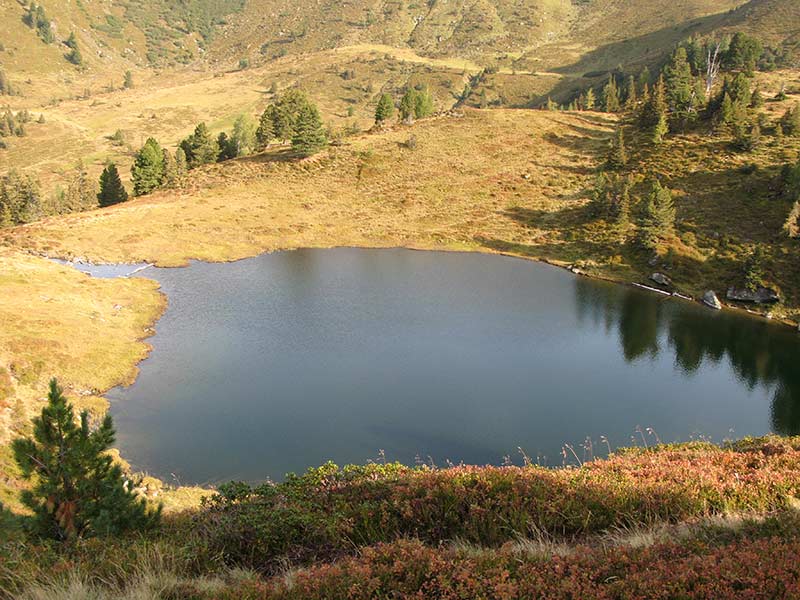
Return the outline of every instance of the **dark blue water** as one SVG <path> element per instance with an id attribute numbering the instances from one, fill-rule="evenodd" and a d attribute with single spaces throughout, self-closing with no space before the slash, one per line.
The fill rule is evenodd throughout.
<path id="1" fill-rule="evenodd" d="M 748 435 L 800 433 L 800 336 L 780 326 L 625 287 L 576 277 L 560 269 L 507 257 L 391 250 L 335 249 L 276 253 L 229 264 L 196 263 L 184 269 L 148 269 L 141 274 L 159 280 L 170 306 L 156 328 L 152 351 L 133 386 L 110 393 L 121 450 L 134 466 L 170 480 L 173 472 L 183 484 L 275 478 L 332 460 L 340 464 L 376 459 L 382 449 L 388 460 L 499 464 L 508 456 L 519 463 L 518 447 L 543 464 L 562 464 L 562 446 L 568 442 L 583 459 L 582 443 L 589 436 L 598 452 L 604 435 L 612 446 L 629 445 L 638 428 L 652 427 L 663 442 L 703 437 L 716 441 Z"/>

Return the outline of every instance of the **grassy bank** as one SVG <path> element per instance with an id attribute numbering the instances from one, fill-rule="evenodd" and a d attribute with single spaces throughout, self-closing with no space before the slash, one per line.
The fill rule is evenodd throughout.
<path id="1" fill-rule="evenodd" d="M 227 486 L 204 507 L 169 517 L 160 532 L 111 540 L 86 540 L 67 546 L 15 542 L 4 545 L 0 559 L 0 588 L 13 598 L 64 598 L 82 594 L 99 598 L 368 598 L 385 596 L 467 598 L 586 597 L 764 597 L 791 597 L 797 581 L 798 517 L 795 508 L 800 487 L 800 438 L 746 440 L 725 448 L 696 443 L 625 451 L 582 467 L 548 470 L 537 467 L 414 469 L 397 465 L 325 466 L 279 484 L 252 489 L 239 485 Z"/>

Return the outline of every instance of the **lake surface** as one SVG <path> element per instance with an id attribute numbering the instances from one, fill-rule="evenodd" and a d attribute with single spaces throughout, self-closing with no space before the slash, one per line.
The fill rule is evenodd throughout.
<path id="1" fill-rule="evenodd" d="M 651 427 L 664 442 L 706 437 L 713 440 L 769 433 L 800 433 L 800 336 L 784 327 L 623 286 L 589 280 L 549 266 L 501 256 L 392 250 L 334 249 L 275 253 L 228 264 L 195 263 L 184 269 L 148 269 L 139 275 L 159 280 L 170 306 L 156 327 L 152 351 L 134 385 L 110 392 L 120 449 L 134 467 L 183 484 L 275 478 L 332 460 L 340 464 L 376 460 L 382 450 L 387 460 L 489 464 L 522 460 L 518 448 L 542 464 L 561 465 L 563 444 L 571 444 L 582 459 L 584 439 L 591 437 L 596 454 L 605 455 L 604 435 L 612 447 L 656 439 L 645 431 Z"/>

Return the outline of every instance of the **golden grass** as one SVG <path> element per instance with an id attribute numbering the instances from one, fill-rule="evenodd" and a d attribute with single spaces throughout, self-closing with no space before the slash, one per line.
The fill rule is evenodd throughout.
<path id="1" fill-rule="evenodd" d="M 0 435 L 5 442 L 12 432 L 12 418 L 18 424 L 26 419 L 43 398 L 49 378 L 56 377 L 81 407 L 103 412 L 103 404 L 97 395 L 116 385 L 131 382 L 136 374 L 135 366 L 147 353 L 150 347 L 142 340 L 149 335 L 149 328 L 165 307 L 165 299 L 158 291 L 156 282 L 143 279 L 100 280 L 89 277 L 71 268 L 6 248 L 0 248 L 0 365 L 14 375 L 14 403 L 3 412 Z"/>
<path id="2" fill-rule="evenodd" d="M 505 110 L 501 111 L 468 111 L 464 118 L 435 119 L 383 133 L 355 138 L 347 145 L 302 162 L 284 162 L 280 151 L 214 166 L 196 174 L 188 191 L 163 192 L 108 209 L 50 219 L 13 230 L 6 235 L 9 243 L 52 255 L 84 257 L 97 262 L 151 261 L 164 266 L 182 265 L 192 258 L 215 261 L 237 259 L 265 251 L 287 248 L 342 245 L 469 249 L 489 249 L 493 242 L 527 244 L 541 249 L 540 257 L 570 262 L 579 254 L 560 227 L 577 220 L 597 156 L 604 149 L 612 119 L 600 114 L 574 115 Z M 401 147 L 412 134 L 417 138 L 416 150 Z"/>

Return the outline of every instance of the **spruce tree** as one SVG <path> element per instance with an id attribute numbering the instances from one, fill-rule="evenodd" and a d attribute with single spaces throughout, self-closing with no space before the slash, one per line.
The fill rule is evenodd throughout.
<path id="1" fill-rule="evenodd" d="M 83 64 L 83 60 L 82 55 L 77 45 L 66 55 L 67 60 L 73 64 L 77 66 L 81 66 Z"/>
<path id="2" fill-rule="evenodd" d="M 97 197 L 99 202 L 99 207 L 107 207 L 127 200 L 128 196 L 127 192 L 121 181 L 117 167 L 113 162 L 109 162 L 106 166 L 101 174 L 99 182 L 100 184 L 100 190 Z"/>
<path id="3" fill-rule="evenodd" d="M 627 112 L 632 113 L 635 109 L 637 104 L 638 96 L 636 87 L 636 83 L 632 74 L 628 81 L 626 90 L 625 109 Z"/>
<path id="4" fill-rule="evenodd" d="M 745 287 L 750 291 L 755 292 L 759 287 L 763 287 L 764 283 L 764 270 L 765 254 L 762 245 L 756 245 L 748 257 L 744 264 L 744 271 Z"/>
<path id="5" fill-rule="evenodd" d="M 653 250 L 657 247 L 661 241 L 673 233 L 674 229 L 676 214 L 671 191 L 667 188 L 662 186 L 658 180 L 654 180 L 651 184 L 651 190 L 646 199 L 641 219 L 640 230 L 641 241 L 644 247 Z"/>
<path id="6" fill-rule="evenodd" d="M 414 113 L 416 118 L 419 119 L 427 117 L 433 114 L 434 108 L 434 102 L 433 97 L 428 87 L 426 85 L 422 90 L 418 90 L 415 99 Z"/>
<path id="7" fill-rule="evenodd" d="M 185 152 L 182 147 L 178 147 L 175 153 L 176 175 L 177 181 L 179 182 L 185 177 L 188 170 L 188 166 Z"/>
<path id="8" fill-rule="evenodd" d="M 162 148 L 154 138 L 149 138 L 137 154 L 134 161 L 131 171 L 134 195 L 138 196 L 146 194 L 161 186 L 164 180 L 164 164 Z"/>
<path id="9" fill-rule="evenodd" d="M 630 191 L 632 186 L 630 177 L 625 177 L 621 184 L 621 188 L 617 196 L 614 206 L 614 223 L 616 231 L 620 238 L 620 241 L 625 242 L 627 239 L 629 230 L 631 225 L 630 218 Z"/>
<path id="10" fill-rule="evenodd" d="M 164 176 L 162 185 L 168 188 L 173 188 L 177 186 L 178 182 L 178 176 L 176 159 L 167 148 L 163 148 L 162 152 L 164 168 Z"/>
<path id="11" fill-rule="evenodd" d="M 292 147 L 296 152 L 302 156 L 310 156 L 323 149 L 327 144 L 327 139 L 317 107 L 309 103 L 302 108 L 298 114 L 295 126 L 295 133 L 292 139 Z"/>
<path id="12" fill-rule="evenodd" d="M 273 123 L 273 118 L 274 105 L 264 110 L 259 120 L 258 126 L 256 130 L 256 149 L 261 150 L 265 149 L 275 136 L 275 133 Z"/>
<path id="13" fill-rule="evenodd" d="M 404 94 L 399 105 L 400 118 L 405 122 L 410 124 L 415 118 L 417 91 L 414 87 L 409 87 Z"/>
<path id="14" fill-rule="evenodd" d="M 610 148 L 607 160 L 607 165 L 610 169 L 617 170 L 624 168 L 627 164 L 628 161 L 624 138 L 624 131 L 622 127 L 618 127 L 615 135 L 611 141 Z"/>
<path id="15" fill-rule="evenodd" d="M 380 125 L 393 116 L 394 112 L 394 103 L 391 96 L 388 94 L 384 93 L 380 98 L 377 105 L 375 113 L 375 121 L 376 125 Z"/>
<path id="16" fill-rule="evenodd" d="M 694 113 L 693 92 L 694 88 L 692 74 L 685 47 L 678 47 L 673 54 L 669 62 L 664 69 L 664 82 L 666 89 L 666 101 L 673 118 L 673 123 L 684 128 Z"/>
<path id="17" fill-rule="evenodd" d="M 200 123 L 196 127 L 192 135 L 183 140 L 180 145 L 184 150 L 189 168 L 194 168 L 203 165 L 212 163 L 217 161 L 220 150 L 217 143 L 212 137 L 205 123 Z"/>
<path id="18" fill-rule="evenodd" d="M 78 425 L 72 407 L 53 378 L 50 383 L 48 402 L 33 423 L 33 437 L 13 440 L 12 446 L 14 457 L 25 479 L 34 479 L 33 488 L 23 491 L 20 499 L 33 512 L 32 530 L 41 536 L 62 540 L 99 535 L 115 535 L 130 530 L 144 529 L 156 525 L 160 516 L 160 509 L 152 511 L 126 487 L 122 472 L 108 452 L 116 438 L 111 416 L 107 415 L 97 429 L 91 430 L 87 412 L 82 413 Z"/>
<path id="19" fill-rule="evenodd" d="M 236 149 L 226 132 L 222 131 L 217 138 L 217 144 L 218 150 L 217 161 L 220 162 L 234 158 L 236 155 Z"/>
<path id="20" fill-rule="evenodd" d="M 800 103 L 796 103 L 795 106 L 788 108 L 782 117 L 779 124 L 783 130 L 783 134 L 794 137 L 796 136 L 800 136 Z"/>
<path id="21" fill-rule="evenodd" d="M 603 102 L 605 111 L 613 113 L 620 111 L 620 100 L 618 87 L 614 76 L 610 75 L 607 83 L 603 90 Z"/>
<path id="22" fill-rule="evenodd" d="M 594 110 L 595 106 L 595 96 L 593 88 L 590 87 L 587 91 L 585 96 L 584 103 L 584 109 L 588 111 Z"/>

